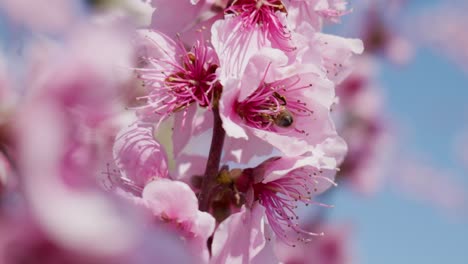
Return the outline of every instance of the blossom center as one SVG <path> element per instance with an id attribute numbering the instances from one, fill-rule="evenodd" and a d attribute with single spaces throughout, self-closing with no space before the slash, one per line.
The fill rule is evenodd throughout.
<path id="1" fill-rule="evenodd" d="M 280 0 L 236 0 L 225 10 L 225 14 L 233 16 L 238 22 L 244 32 L 252 32 L 258 28 L 262 31 L 264 36 L 271 40 L 273 45 L 285 51 L 292 51 L 296 49 L 291 44 L 291 33 L 283 23 L 282 19 L 280 19 L 280 13 L 287 14 L 287 10 Z"/>
<path id="2" fill-rule="evenodd" d="M 262 24 L 262 22 L 266 22 L 271 17 L 268 17 L 278 11 L 280 12 L 287 13 L 285 7 L 280 0 L 238 0 L 233 2 L 231 6 L 224 11 L 229 14 L 239 15 L 243 17 L 244 22 L 249 22 L 249 24 Z"/>
<path id="3" fill-rule="evenodd" d="M 154 113 L 166 116 L 183 109 L 196 102 L 200 107 L 211 107 L 213 96 L 215 91 L 222 88 L 217 77 L 216 71 L 219 66 L 219 62 L 215 53 L 204 41 L 197 41 L 190 51 L 186 51 L 183 42 L 178 42 L 179 50 L 184 51 L 175 59 L 169 59 L 147 58 L 150 64 L 157 65 L 155 68 L 143 69 L 139 69 L 139 78 L 143 80 L 145 86 L 149 86 L 151 90 L 149 95 L 141 98 L 147 100 L 147 105 L 151 108 Z"/>
<path id="4" fill-rule="evenodd" d="M 295 242 L 302 242 L 306 243 L 310 241 L 313 236 L 322 235 L 316 233 L 310 232 L 303 229 L 299 226 L 299 217 L 294 210 L 298 208 L 297 204 L 300 202 L 304 203 L 306 206 L 310 204 L 326 205 L 312 201 L 312 193 L 318 191 L 314 186 L 323 180 L 332 181 L 319 174 L 323 173 L 320 171 L 316 172 L 312 172 L 304 167 L 293 170 L 281 178 L 267 183 L 260 182 L 253 185 L 254 195 L 256 200 L 265 207 L 265 211 L 269 224 L 276 235 L 287 244 L 295 246 Z"/>
<path id="5" fill-rule="evenodd" d="M 199 106 L 204 107 L 209 106 L 212 99 L 215 85 L 217 81 L 216 71 L 218 65 L 205 62 L 203 58 L 197 58 L 194 53 L 190 52 L 182 57 L 182 66 L 177 68 L 177 71 L 169 75 L 164 82 L 168 92 L 174 97 L 177 103 L 172 111 L 176 111 L 195 102 L 197 102 Z"/>
<path id="6" fill-rule="evenodd" d="M 216 71 L 218 65 L 206 62 L 204 58 L 197 57 L 194 53 L 190 52 L 181 56 L 181 67 L 177 67 L 175 72 L 169 75 L 164 82 L 168 93 L 172 94 L 177 103 L 176 104 L 172 111 L 176 111 L 183 107 L 195 102 L 202 107 L 206 107 L 210 105 L 213 95 L 214 86 L 217 81 Z"/>
<path id="7" fill-rule="evenodd" d="M 309 85 L 302 87 L 295 87 L 294 82 L 291 86 L 290 80 L 285 80 L 272 83 L 262 83 L 251 95 L 241 102 L 237 102 L 235 105 L 235 111 L 244 121 L 248 125 L 252 127 L 264 130 L 277 132 L 279 128 L 288 128 L 294 125 L 296 117 L 309 115 L 313 112 L 308 108 L 306 103 L 301 101 L 301 99 L 295 99 L 294 96 L 288 93 L 297 89 L 302 89 L 310 87 Z M 291 95 L 291 97 L 285 97 Z"/>

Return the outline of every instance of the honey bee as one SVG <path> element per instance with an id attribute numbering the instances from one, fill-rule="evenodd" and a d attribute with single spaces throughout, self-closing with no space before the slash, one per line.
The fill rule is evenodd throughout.
<path id="1" fill-rule="evenodd" d="M 280 127 L 287 128 L 291 126 L 293 124 L 294 120 L 292 113 L 285 109 L 284 109 L 275 117 L 273 118 L 274 124 Z"/>

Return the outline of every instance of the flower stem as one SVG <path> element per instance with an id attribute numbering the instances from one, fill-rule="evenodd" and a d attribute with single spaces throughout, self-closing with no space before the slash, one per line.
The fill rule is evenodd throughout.
<path id="1" fill-rule="evenodd" d="M 201 190 L 198 197 L 199 201 L 199 211 L 208 211 L 210 208 L 211 193 L 213 189 L 216 185 L 216 179 L 219 172 L 219 168 L 223 147 L 225 135 L 225 132 L 222 126 L 222 122 L 219 111 L 218 102 L 219 96 L 215 96 L 215 101 L 212 108 L 214 118 L 213 127 L 213 132 L 211 144 L 208 158 L 207 162 L 204 176 L 202 182 Z"/>

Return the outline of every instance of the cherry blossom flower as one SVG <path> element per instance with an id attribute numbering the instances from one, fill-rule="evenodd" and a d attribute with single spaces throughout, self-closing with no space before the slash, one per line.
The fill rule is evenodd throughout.
<path id="1" fill-rule="evenodd" d="M 294 211 L 297 207 L 298 201 L 306 205 L 313 204 L 320 204 L 312 200 L 314 196 L 324 191 L 334 184 L 333 179 L 336 172 L 335 167 L 323 164 L 317 157 L 312 156 L 300 159 L 273 158 L 263 163 L 254 169 L 244 171 L 245 177 L 249 177 L 252 182 L 251 190 L 247 192 L 253 192 L 253 200 L 256 201 L 265 208 L 265 213 L 269 226 L 278 239 L 282 240 L 288 244 L 293 245 L 297 242 L 302 243 L 309 241 L 311 237 L 320 235 L 301 229 L 297 221 L 299 217 Z M 238 188 L 241 190 L 245 188 L 244 183 L 242 181 Z M 296 233 L 291 236 L 288 231 L 291 229 Z M 333 160 L 326 160 L 333 165 Z M 247 198 L 247 205 L 249 202 L 249 198 Z"/>
<path id="2" fill-rule="evenodd" d="M 181 42 L 176 43 L 162 34 L 155 31 L 139 31 L 142 38 L 142 45 L 146 54 L 143 54 L 143 60 L 146 65 L 136 70 L 138 76 L 149 90 L 149 94 L 141 98 L 147 101 L 143 109 L 142 117 L 154 119 L 153 115 L 158 115 L 163 120 L 173 113 L 185 109 L 193 103 L 195 103 L 202 107 L 211 107 L 213 96 L 220 88 L 217 78 L 216 71 L 219 66 L 217 57 L 213 50 L 202 40 L 197 41 L 190 51 L 187 51 Z"/>
<path id="3" fill-rule="evenodd" d="M 225 84 L 224 91 L 220 104 L 223 126 L 229 137 L 248 139 L 247 130 L 280 150 L 287 155 L 299 155 L 307 152 L 310 147 L 323 141 L 328 137 L 335 137 L 335 130 L 329 115 L 330 107 L 334 99 L 333 84 L 321 75 L 320 71 L 308 68 L 305 64 L 294 67 L 282 67 L 287 59 L 283 54 L 276 50 L 266 49 L 252 58 L 241 80 L 232 79 Z"/>

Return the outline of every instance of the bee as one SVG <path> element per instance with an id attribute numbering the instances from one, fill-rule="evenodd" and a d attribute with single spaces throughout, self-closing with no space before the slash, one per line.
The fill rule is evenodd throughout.
<path id="1" fill-rule="evenodd" d="M 290 127 L 293 123 L 294 121 L 293 114 L 287 110 L 285 109 L 284 109 L 275 117 L 273 118 L 274 124 L 280 127 L 286 128 Z"/>

